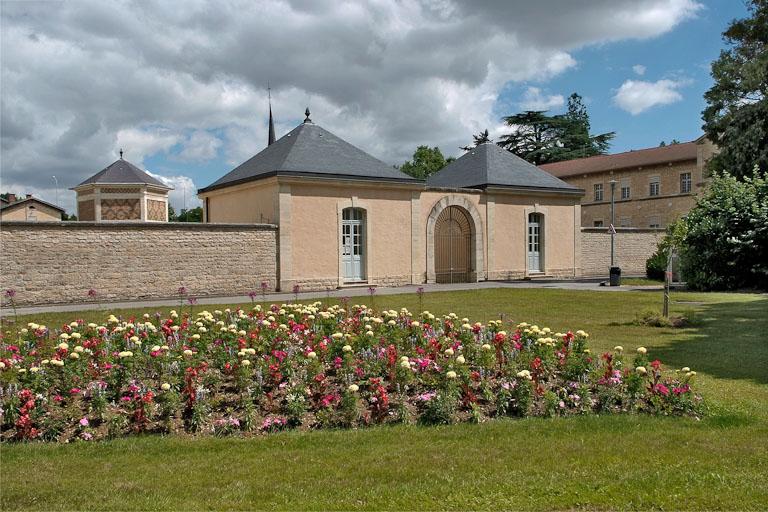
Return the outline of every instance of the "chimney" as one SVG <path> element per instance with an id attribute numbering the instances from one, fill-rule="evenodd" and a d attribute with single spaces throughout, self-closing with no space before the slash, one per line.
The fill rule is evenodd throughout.
<path id="1" fill-rule="evenodd" d="M 28 199 L 32 197 L 32 194 L 26 194 L 26 199 Z"/>
<path id="2" fill-rule="evenodd" d="M 16 202 L 17 199 L 15 193 L 8 193 L 7 197 L 10 204 Z"/>

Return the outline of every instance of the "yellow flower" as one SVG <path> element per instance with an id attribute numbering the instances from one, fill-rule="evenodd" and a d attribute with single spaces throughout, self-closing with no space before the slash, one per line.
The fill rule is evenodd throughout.
<path id="1" fill-rule="evenodd" d="M 623 350 L 624 350 L 622 346 L 615 346 L 613 350 L 619 353 L 623 352 Z"/>
<path id="2" fill-rule="evenodd" d="M 487 344 L 483 344 L 481 348 L 484 350 L 490 350 L 492 349 L 491 345 L 486 343 Z"/>
<path id="3" fill-rule="evenodd" d="M 403 360 L 400 362 L 400 366 L 403 368 L 410 369 L 410 364 L 408 360 Z"/>
<path id="4" fill-rule="evenodd" d="M 80 353 L 84 352 L 84 347 L 80 346 L 76 346 L 74 349 L 74 350 L 76 353 Z"/>
<path id="5" fill-rule="evenodd" d="M 349 391 L 353 393 L 357 392 L 359 390 L 359 386 L 355 384 L 351 384 L 348 388 Z"/>
<path id="6" fill-rule="evenodd" d="M 446 377 L 449 379 L 454 379 L 458 376 L 457 375 L 455 371 L 449 371 L 446 373 Z"/>
<path id="7" fill-rule="evenodd" d="M 133 353 L 130 351 L 122 351 L 117 355 L 121 358 L 129 358 L 133 356 Z"/>
<path id="8" fill-rule="evenodd" d="M 69 356 L 70 359 L 79 359 L 79 354 L 76 352 L 72 352 Z"/>
<path id="9" fill-rule="evenodd" d="M 70 347 L 69 346 L 67 343 L 63 342 L 58 345 L 58 348 L 62 350 L 66 350 Z"/>
<path id="10" fill-rule="evenodd" d="M 246 359 L 242 361 L 241 360 L 241 365 L 244 366 L 248 366 L 252 363 L 248 360 Z"/>
<path id="11" fill-rule="evenodd" d="M 637 349 L 637 353 L 643 355 L 644 355 L 647 353 L 647 349 L 644 347 L 638 347 Z"/>
<path id="12" fill-rule="evenodd" d="M 171 386 L 170 384 L 166 382 L 161 385 L 161 389 L 164 391 L 166 391 L 170 390 Z"/>
<path id="13" fill-rule="evenodd" d="M 411 323 L 411 327 L 416 328 L 418 328 L 420 325 L 421 324 L 417 321 L 412 321 Z"/>
<path id="14" fill-rule="evenodd" d="M 339 339 L 343 338 L 343 333 L 337 332 L 335 333 L 333 333 L 332 336 L 333 339 Z"/>
<path id="15" fill-rule="evenodd" d="M 81 336 L 80 333 L 79 333 L 76 332 L 71 334 L 71 338 L 76 339 L 80 339 Z"/>
<path id="16" fill-rule="evenodd" d="M 647 372 L 646 368 L 642 366 L 639 366 L 635 368 L 635 370 L 636 372 L 641 375 L 646 375 L 647 373 Z"/>
<path id="17" fill-rule="evenodd" d="M 465 363 L 465 359 L 464 356 L 461 355 L 456 358 L 456 362 L 460 364 L 464 364 Z"/>
<path id="18" fill-rule="evenodd" d="M 691 371 L 689 367 L 683 367 L 681 370 L 682 372 L 687 373 Z"/>
<path id="19" fill-rule="evenodd" d="M 191 356 L 193 355 L 193 351 L 189 349 L 187 349 L 183 351 L 183 354 L 186 356 Z"/>
<path id="20" fill-rule="evenodd" d="M 349 345 L 345 345 L 342 347 L 342 351 L 345 352 L 350 352 L 352 351 L 352 347 Z"/>
<path id="21" fill-rule="evenodd" d="M 454 355 L 454 350 L 451 348 L 449 348 L 444 351 L 445 355 L 450 356 Z"/>
<path id="22" fill-rule="evenodd" d="M 139 341 L 139 338 L 136 336 L 131 336 L 130 339 L 131 342 L 135 343 Z"/>
<path id="23" fill-rule="evenodd" d="M 315 359 L 317 358 L 317 354 L 313 351 L 310 351 L 307 355 L 307 357 L 311 359 Z"/>

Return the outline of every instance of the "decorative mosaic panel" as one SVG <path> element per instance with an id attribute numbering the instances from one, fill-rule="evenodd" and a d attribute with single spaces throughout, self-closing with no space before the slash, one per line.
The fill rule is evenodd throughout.
<path id="1" fill-rule="evenodd" d="M 165 201 L 163 201 L 148 199 L 147 202 L 147 220 L 158 221 L 165 221 L 167 208 Z"/>
<path id="2" fill-rule="evenodd" d="M 136 220 L 140 219 L 140 204 L 139 199 L 101 199 L 101 220 Z"/>
<path id="3" fill-rule="evenodd" d="M 94 200 L 87 200 L 85 201 L 78 201 L 78 220 L 85 221 L 95 221 L 95 204 Z"/>
<path id="4" fill-rule="evenodd" d="M 139 188 L 101 188 L 101 193 L 108 193 L 112 194 L 125 193 L 123 194 L 132 193 L 138 193 L 142 190 Z"/>

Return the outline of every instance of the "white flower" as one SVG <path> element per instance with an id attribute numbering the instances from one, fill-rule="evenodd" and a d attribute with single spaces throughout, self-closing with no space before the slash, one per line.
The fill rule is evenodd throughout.
<path id="1" fill-rule="evenodd" d="M 166 382 L 161 385 L 161 389 L 164 391 L 166 391 L 170 390 L 171 386 L 170 384 Z"/>
<path id="2" fill-rule="evenodd" d="M 449 371 L 446 373 L 446 377 L 449 379 L 454 379 L 458 376 L 457 375 L 455 371 Z"/>
<path id="3" fill-rule="evenodd" d="M 307 355 L 307 357 L 311 359 L 315 359 L 317 358 L 317 354 L 313 351 L 310 351 Z"/>
<path id="4" fill-rule="evenodd" d="M 460 364 L 464 364 L 465 363 L 465 359 L 464 356 L 461 355 L 456 358 L 456 362 Z"/>
<path id="5" fill-rule="evenodd" d="M 183 354 L 186 356 L 191 356 L 193 355 L 193 351 L 189 349 L 187 349 L 183 351 Z"/>
<path id="6" fill-rule="evenodd" d="M 620 353 L 624 350 L 622 346 L 615 346 L 614 349 L 614 351 Z"/>
<path id="7" fill-rule="evenodd" d="M 689 367 L 683 367 L 681 370 L 682 372 L 687 373 L 691 371 Z"/>
<path id="8" fill-rule="evenodd" d="M 63 342 L 58 345 L 58 348 L 62 350 L 66 350 L 70 347 L 69 346 L 67 343 Z"/>
<path id="9" fill-rule="evenodd" d="M 643 355 L 644 355 L 647 353 L 647 349 L 644 347 L 638 347 L 637 349 L 637 353 Z"/>
<path id="10" fill-rule="evenodd" d="M 130 351 L 122 351 L 117 355 L 121 358 L 129 358 L 133 356 L 133 353 Z"/>
<path id="11" fill-rule="evenodd" d="M 130 339 L 131 342 L 135 343 L 139 341 L 139 338 L 136 336 L 131 336 Z"/>
<path id="12" fill-rule="evenodd" d="M 79 354 L 76 352 L 72 352 L 69 356 L 70 359 L 79 359 Z"/>
<path id="13" fill-rule="evenodd" d="M 248 366 L 252 363 L 249 360 L 245 359 L 246 360 L 242 360 L 241 363 L 242 366 Z"/>
<path id="14" fill-rule="evenodd" d="M 636 372 L 641 375 L 646 375 L 647 373 L 647 372 L 646 368 L 642 366 L 639 366 L 635 368 L 635 370 Z"/>
<path id="15" fill-rule="evenodd" d="M 407 360 L 403 360 L 400 362 L 400 366 L 403 368 L 410 369 L 410 362 Z"/>
<path id="16" fill-rule="evenodd" d="M 350 352 L 352 351 L 352 347 L 349 345 L 345 345 L 342 347 L 342 351 L 345 352 Z"/>
<path id="17" fill-rule="evenodd" d="M 348 386 L 348 391 L 352 392 L 353 393 L 358 392 L 359 388 L 359 386 L 355 384 L 350 384 L 352 385 Z"/>
<path id="18" fill-rule="evenodd" d="M 343 338 L 343 333 L 337 332 L 335 333 L 333 333 L 332 336 L 333 339 L 339 339 Z"/>
<path id="19" fill-rule="evenodd" d="M 416 328 L 418 328 L 420 325 L 421 324 L 417 321 L 412 321 L 411 323 L 411 327 Z"/>
<path id="20" fill-rule="evenodd" d="M 491 345 L 486 343 L 487 344 L 483 344 L 481 348 L 484 350 L 490 350 L 492 349 Z"/>
<path id="21" fill-rule="evenodd" d="M 79 333 L 76 332 L 71 334 L 71 338 L 76 339 L 80 339 L 81 336 L 80 333 Z"/>
<path id="22" fill-rule="evenodd" d="M 80 353 L 84 352 L 84 347 L 80 346 L 76 346 L 74 349 L 74 350 L 76 353 Z"/>
<path id="23" fill-rule="evenodd" d="M 450 356 L 454 355 L 454 350 L 451 348 L 449 348 L 444 351 L 445 355 Z"/>

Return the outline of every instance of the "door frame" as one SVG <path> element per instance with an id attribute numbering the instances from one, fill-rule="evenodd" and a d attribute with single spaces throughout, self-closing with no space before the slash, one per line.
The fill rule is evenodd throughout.
<path id="1" fill-rule="evenodd" d="M 547 223 L 548 209 L 537 204 L 532 207 L 525 208 L 524 212 L 523 239 L 522 241 L 524 249 L 523 253 L 524 257 L 523 263 L 525 271 L 525 277 L 546 274 L 548 237 Z M 539 271 L 529 269 L 528 244 L 528 230 L 529 216 L 534 213 L 539 215 Z"/>
<path id="2" fill-rule="evenodd" d="M 435 272 L 436 282 L 453 284 L 459 282 L 470 282 L 473 270 L 472 265 L 472 221 L 467 211 L 459 206 L 449 206 L 442 211 L 435 224 Z M 442 222 L 450 223 L 452 221 L 458 223 L 462 235 L 457 238 L 452 235 L 444 236 L 437 235 Z M 450 264 L 450 269 L 438 268 L 437 263 L 446 258 Z M 461 270 L 454 268 L 453 264 L 463 262 L 466 266 Z M 454 275 L 462 275 L 462 281 L 454 281 Z M 459 256 L 459 251 L 463 254 L 458 261 L 454 261 L 453 256 Z M 447 272 L 448 280 L 438 281 Z M 447 248 L 441 245 L 447 243 Z M 448 216 L 441 221 L 444 215 Z M 453 244 L 458 242 L 458 246 Z M 464 218 L 459 220 L 460 216 Z"/>
<path id="3" fill-rule="evenodd" d="M 359 200 L 355 195 L 348 199 L 342 199 L 337 201 L 337 236 L 336 249 L 338 261 L 338 271 L 336 279 L 336 286 L 340 288 L 351 284 L 372 283 L 373 269 L 373 244 L 370 242 L 373 238 L 373 232 L 372 211 L 367 202 Z M 342 250 L 343 210 L 347 208 L 356 208 L 362 210 L 363 214 L 363 243 L 364 247 L 363 252 L 363 257 L 361 263 L 364 273 L 364 281 L 347 281 L 344 274 L 344 266 Z"/>
<path id="4" fill-rule="evenodd" d="M 366 265 L 367 241 L 365 209 L 353 207 L 342 209 L 342 235 L 340 248 L 344 270 L 342 277 L 345 283 L 353 284 L 367 281 Z M 351 238 L 350 247 L 352 251 L 349 255 L 352 262 L 354 259 L 354 249 L 355 245 L 354 238 L 354 226 L 359 226 L 360 245 L 358 263 L 359 261 L 359 273 L 355 276 L 351 276 L 347 274 L 345 261 L 346 259 L 344 249 L 345 245 L 344 240 L 344 225 L 350 226 L 350 231 L 349 235 Z M 360 219 L 344 220 L 344 211 L 359 212 Z"/>

